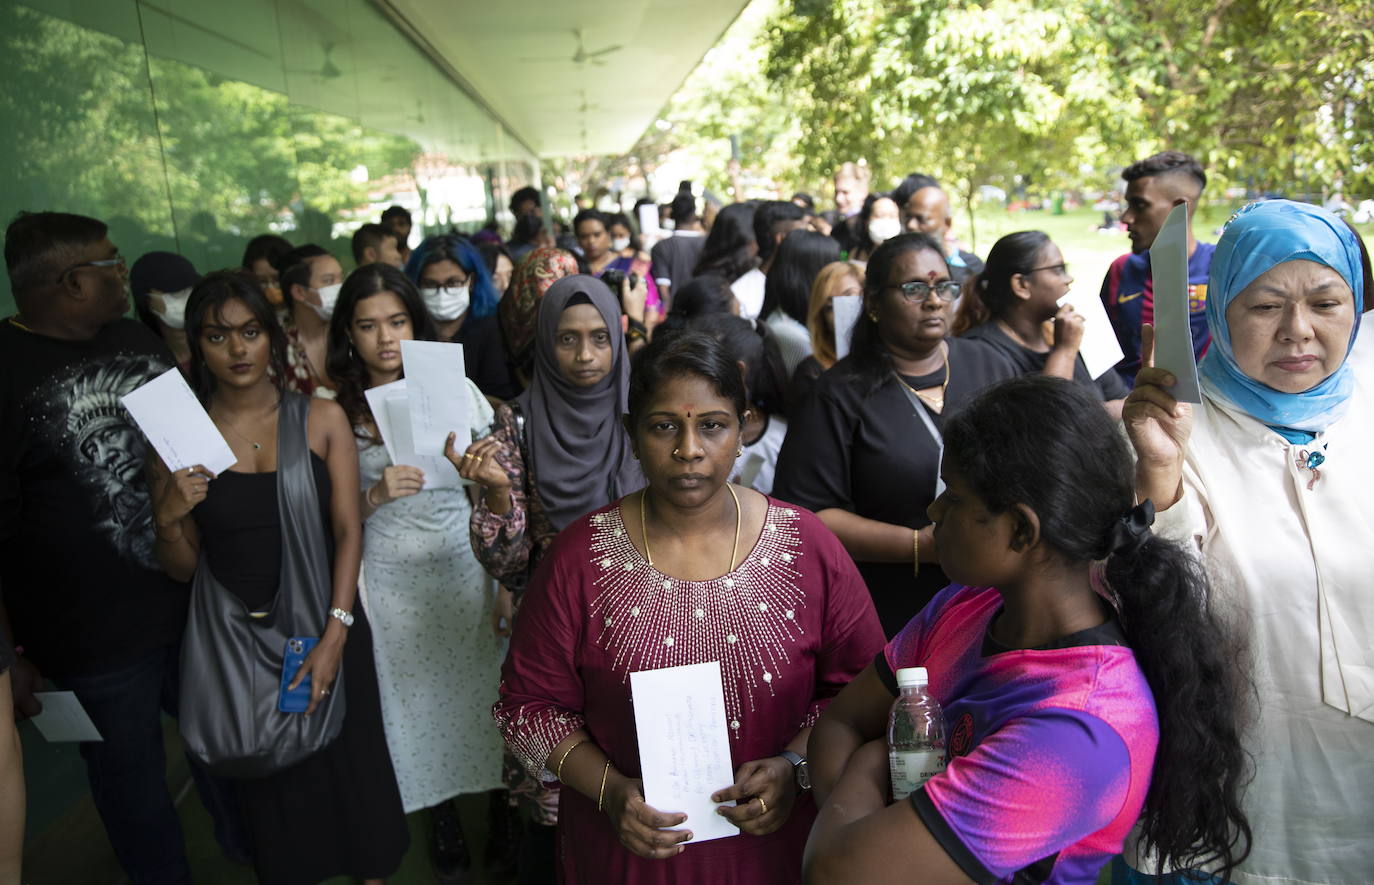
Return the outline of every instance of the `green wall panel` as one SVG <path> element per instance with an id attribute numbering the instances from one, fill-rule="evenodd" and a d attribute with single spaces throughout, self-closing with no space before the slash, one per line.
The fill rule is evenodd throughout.
<path id="1" fill-rule="evenodd" d="M 350 233 L 394 202 L 408 207 L 418 220 L 412 239 L 449 225 L 471 230 L 486 220 L 489 201 L 502 209 L 510 192 L 537 176 L 537 162 L 364 0 L 159 0 L 155 4 L 136 0 L 0 0 L 0 166 L 9 174 L 0 194 L 0 218 L 6 222 L 21 210 L 55 209 L 93 215 L 111 224 L 111 236 L 131 262 L 153 248 L 180 251 L 202 271 L 237 265 L 248 238 L 273 231 L 297 243 L 314 240 L 346 257 Z M 14 310 L 7 280 L 0 280 L 0 315 Z"/>

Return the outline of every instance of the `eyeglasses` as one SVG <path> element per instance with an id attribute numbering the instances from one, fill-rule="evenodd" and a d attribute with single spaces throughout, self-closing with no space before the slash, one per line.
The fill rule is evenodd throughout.
<path id="1" fill-rule="evenodd" d="M 69 267 L 60 274 L 58 278 L 58 283 L 69 273 L 77 269 L 85 267 L 108 268 L 118 268 L 123 271 L 125 264 L 125 257 L 118 253 L 114 258 L 99 260 L 78 263 Z"/>
<path id="2" fill-rule="evenodd" d="M 427 279 L 421 281 L 420 288 L 442 288 L 455 289 L 469 284 L 468 278 L 459 278 L 455 276 L 442 281 L 438 281 Z"/>
<path id="3" fill-rule="evenodd" d="M 923 303 L 929 299 L 933 291 L 942 302 L 953 302 L 959 295 L 961 287 L 959 283 L 952 280 L 946 280 L 932 285 L 923 281 L 910 281 L 895 285 L 890 285 L 884 288 L 898 289 L 909 302 L 916 303 Z"/>
<path id="4" fill-rule="evenodd" d="M 1050 270 L 1054 271 L 1061 277 L 1069 275 L 1069 267 L 1067 263 L 1063 262 L 1058 264 L 1043 266 L 1032 268 L 1025 272 L 1026 275 L 1043 270 Z"/>

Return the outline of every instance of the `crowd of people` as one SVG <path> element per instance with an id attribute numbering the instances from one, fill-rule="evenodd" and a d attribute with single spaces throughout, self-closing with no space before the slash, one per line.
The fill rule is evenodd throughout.
<path id="1" fill-rule="evenodd" d="M 171 251 L 126 260 L 99 219 L 48 211 L 20 214 L 5 231 L 5 260 L 18 312 L 0 324 L 0 704 L 32 717 L 45 683 L 74 692 L 104 740 L 81 744 L 93 798 L 119 862 L 134 883 L 191 882 L 181 825 L 166 781 L 162 713 L 178 718 L 192 774 L 223 853 L 269 883 L 386 879 L 412 847 L 405 815 L 421 811 L 437 881 L 509 876 L 523 883 L 1094 882 L 1109 863 L 1118 881 L 1353 884 L 1367 875 L 1374 790 L 1374 581 L 1364 544 L 1374 536 L 1371 345 L 1361 326 L 1372 278 L 1359 233 L 1322 207 L 1277 199 L 1244 206 L 1210 245 L 1191 233 L 1207 175 L 1193 157 L 1165 151 L 1125 169 L 1128 252 L 1112 264 L 1099 293 L 1125 357 L 1094 377 L 1079 354 L 1086 319 L 1061 302 L 1075 280 L 1059 247 L 1042 231 L 1009 233 L 981 258 L 958 244 L 947 194 L 933 177 L 914 173 L 880 193 L 862 162 L 837 169 L 832 212 L 807 195 L 704 209 L 687 184 L 665 208 L 656 243 L 641 238 L 640 215 L 583 208 L 560 235 L 537 188 L 514 193 L 512 231 L 432 234 L 411 247 L 412 218 L 397 206 L 353 234 L 351 271 L 323 246 L 267 234 L 250 240 L 240 267 L 204 273 Z M 738 837 L 694 842 L 694 819 L 646 801 L 630 674 L 718 661 L 734 777 L 711 797 Z M 439 479 L 389 458 L 374 391 L 405 378 L 403 341 L 461 344 L 469 425 L 449 433 Z M 178 366 L 237 459 L 228 469 L 167 468 L 124 410 L 120 397 Z M 1188 206 L 1188 302 L 1202 402 L 1179 402 L 1176 377 L 1156 365 L 1151 249 L 1169 211 Z M 904 800 L 891 802 L 885 728 L 901 668 L 924 667 L 945 717 L 945 767 Z M 16 736 L 0 735 L 0 882 L 19 882 L 25 796 Z M 456 800 L 475 795 L 488 816 L 484 849 L 470 847 Z M 859 306 L 852 328 L 839 323 L 836 297 Z"/>

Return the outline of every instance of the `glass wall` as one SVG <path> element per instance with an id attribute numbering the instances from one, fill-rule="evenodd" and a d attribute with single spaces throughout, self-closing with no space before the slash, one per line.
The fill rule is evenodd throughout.
<path id="1" fill-rule="evenodd" d="M 238 264 L 247 239 L 267 231 L 332 248 L 350 266 L 348 236 L 391 204 L 403 205 L 416 217 L 412 245 L 424 234 L 451 227 L 474 231 L 498 210 L 502 219 L 510 192 L 537 177 L 537 160 L 364 0 L 0 0 L 0 165 L 8 180 L 0 192 L 0 218 L 6 223 L 20 210 L 54 209 L 92 215 L 109 223 L 112 238 L 130 261 L 155 248 L 179 251 L 202 272 Z M 14 310 L 6 279 L 0 278 L 0 316 Z"/>

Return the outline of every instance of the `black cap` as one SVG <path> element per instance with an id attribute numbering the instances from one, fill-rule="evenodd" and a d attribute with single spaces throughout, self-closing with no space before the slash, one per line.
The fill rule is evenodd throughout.
<path id="1" fill-rule="evenodd" d="M 191 287 L 200 281 L 201 277 L 189 260 L 178 254 L 165 251 L 155 251 L 144 254 L 130 268 L 130 287 L 135 298 L 142 298 L 150 292 L 174 293 Z"/>

